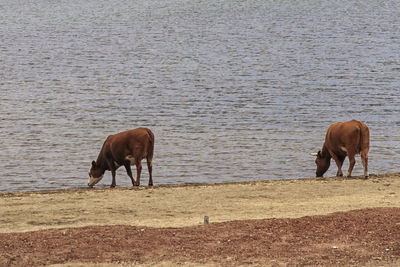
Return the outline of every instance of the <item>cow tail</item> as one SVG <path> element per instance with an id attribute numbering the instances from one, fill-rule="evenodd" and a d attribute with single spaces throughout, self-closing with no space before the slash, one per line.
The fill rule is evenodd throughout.
<path id="1" fill-rule="evenodd" d="M 149 136 L 149 140 L 150 144 L 147 152 L 147 160 L 150 160 L 151 161 L 153 157 L 154 149 L 154 144 L 155 140 L 153 132 L 149 129 L 146 129 Z"/>

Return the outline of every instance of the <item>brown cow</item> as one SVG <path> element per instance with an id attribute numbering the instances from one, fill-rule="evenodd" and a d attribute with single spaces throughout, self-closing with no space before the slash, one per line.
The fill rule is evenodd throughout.
<path id="1" fill-rule="evenodd" d="M 142 168 L 141 161 L 142 159 L 146 158 L 149 174 L 149 186 L 153 186 L 152 173 L 152 160 L 154 148 L 154 135 L 150 129 L 144 128 L 138 128 L 136 129 L 130 130 L 109 136 L 104 143 L 98 156 L 97 160 L 92 162 L 89 172 L 89 179 L 88 184 L 91 188 L 102 179 L 106 170 L 110 170 L 112 174 L 112 180 L 111 187 L 115 187 L 116 185 L 115 179 L 116 171 L 120 166 L 125 166 L 128 175 L 131 179 L 133 185 L 140 186 L 140 176 Z M 136 182 L 132 176 L 131 165 L 136 164 L 137 176 Z"/>
<path id="2" fill-rule="evenodd" d="M 364 123 L 354 120 L 344 122 L 340 122 L 330 125 L 327 131 L 325 141 L 322 150 L 312 155 L 318 156 L 315 161 L 317 165 L 316 176 L 321 178 L 328 169 L 330 165 L 331 158 L 334 159 L 338 167 L 337 176 L 343 176 L 341 168 L 343 164 L 345 157 L 348 156 L 350 164 L 346 177 L 350 177 L 355 163 L 355 155 L 361 153 L 361 157 L 364 168 L 364 174 L 365 178 L 368 178 L 368 166 L 369 136 L 369 129 Z"/>

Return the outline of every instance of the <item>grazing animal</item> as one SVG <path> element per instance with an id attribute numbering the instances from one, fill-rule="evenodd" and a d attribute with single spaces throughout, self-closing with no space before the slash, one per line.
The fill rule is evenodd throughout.
<path id="1" fill-rule="evenodd" d="M 315 161 L 317 166 L 316 176 L 321 178 L 328 169 L 330 165 L 331 158 L 334 159 L 338 167 L 337 176 L 343 176 L 342 170 L 341 170 L 345 157 L 348 156 L 350 164 L 346 177 L 350 177 L 355 163 L 355 155 L 360 153 L 361 155 L 362 163 L 364 167 L 364 177 L 368 179 L 368 156 L 370 136 L 368 127 L 362 122 L 355 120 L 344 122 L 338 122 L 331 125 L 328 128 L 322 150 L 312 154 L 317 157 Z"/>
<path id="2" fill-rule="evenodd" d="M 120 166 L 124 166 L 128 175 L 131 179 L 133 185 L 140 186 L 140 176 L 142 168 L 141 161 L 142 159 L 146 158 L 149 174 L 149 186 L 153 186 L 152 173 L 152 162 L 154 147 L 154 135 L 150 129 L 144 128 L 136 128 L 138 129 L 128 130 L 123 132 L 108 136 L 103 145 L 96 161 L 92 161 L 90 170 L 89 171 L 89 177 L 88 186 L 92 187 L 102 179 L 106 170 L 110 170 L 112 174 L 112 182 L 110 187 L 115 187 L 116 183 L 115 179 L 116 171 Z M 136 165 L 137 175 L 137 180 L 135 181 L 132 175 L 131 165 Z"/>

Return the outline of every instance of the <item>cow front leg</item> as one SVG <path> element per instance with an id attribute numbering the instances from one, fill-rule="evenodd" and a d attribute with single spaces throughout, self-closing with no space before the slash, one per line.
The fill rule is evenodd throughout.
<path id="1" fill-rule="evenodd" d="M 124 165 L 128 175 L 130 178 L 132 182 L 133 187 L 135 185 L 135 181 L 132 174 L 130 163 L 130 161 L 126 161 Z"/>
<path id="2" fill-rule="evenodd" d="M 115 169 L 111 169 L 112 177 L 112 184 L 111 182 L 110 188 L 114 188 L 116 185 L 116 181 L 115 177 L 116 175 L 116 171 Z"/>
<path id="3" fill-rule="evenodd" d="M 342 167 L 344 160 L 345 157 L 342 156 L 332 155 L 332 157 L 335 161 L 338 168 L 337 175 L 338 176 L 343 176 Z"/>
<path id="4" fill-rule="evenodd" d="M 142 167 L 141 160 L 136 160 L 136 164 L 137 174 L 136 184 L 134 185 L 139 186 L 140 184 L 140 178 Z"/>

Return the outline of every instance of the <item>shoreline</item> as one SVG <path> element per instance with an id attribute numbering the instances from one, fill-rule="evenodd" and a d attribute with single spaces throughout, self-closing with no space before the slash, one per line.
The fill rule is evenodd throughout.
<path id="1" fill-rule="evenodd" d="M 177 184 L 160 184 L 150 187 L 145 184 L 138 187 L 128 186 L 118 186 L 118 185 L 114 188 L 110 188 L 109 186 L 101 187 L 96 187 L 91 188 L 87 186 L 73 188 L 57 189 L 30 190 L 24 191 L 0 191 L 0 198 L 4 197 L 25 195 L 26 194 L 53 194 L 69 192 L 94 191 L 121 190 L 141 190 L 146 189 L 169 188 L 191 187 L 204 186 L 214 186 L 237 185 L 255 184 L 262 183 L 300 181 L 318 181 L 339 180 L 337 181 L 346 180 L 367 180 L 373 178 L 392 176 L 400 175 L 400 172 L 395 172 L 393 173 L 369 174 L 369 178 L 365 179 L 363 175 L 353 176 L 349 178 L 333 176 L 329 177 L 313 177 L 295 178 L 281 179 L 265 180 L 243 181 L 233 181 L 209 183 L 207 182 L 192 182 Z"/>
<path id="2" fill-rule="evenodd" d="M 379 207 L 400 207 L 400 172 L 391 174 L 371 175 L 367 180 L 360 176 L 349 178 L 335 177 L 239 182 L 186 184 L 131 187 L 103 188 L 88 188 L 0 193 L 0 223 L 0 232 L 23 232 L 47 229 L 91 226 L 98 225 L 125 225 L 151 227 L 181 227 L 201 225 L 205 216 L 209 216 L 210 223 L 244 220 L 275 218 L 297 218 L 307 216 L 324 215 L 336 212 Z"/>

